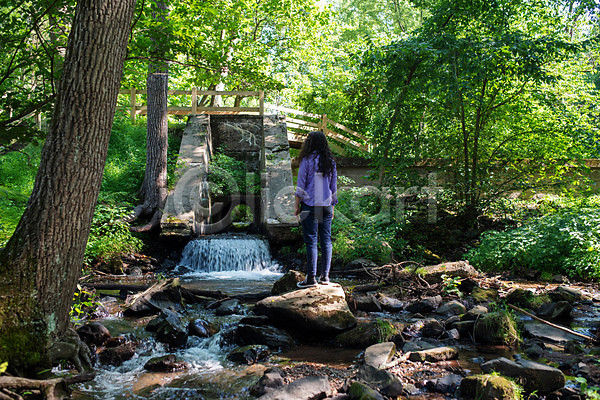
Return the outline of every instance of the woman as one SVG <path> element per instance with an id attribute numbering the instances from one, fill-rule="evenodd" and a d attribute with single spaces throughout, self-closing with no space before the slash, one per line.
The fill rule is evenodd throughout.
<path id="1" fill-rule="evenodd" d="M 298 287 L 303 288 L 316 286 L 318 245 L 320 241 L 321 251 L 321 262 L 319 271 L 319 284 L 328 284 L 332 253 L 331 230 L 331 225 L 334 214 L 334 207 L 337 202 L 337 178 L 336 163 L 323 132 L 317 131 L 309 134 L 302 146 L 300 153 L 300 162 L 295 195 L 296 204 L 295 215 L 300 217 L 307 254 L 307 264 L 306 279 L 298 283 Z"/>

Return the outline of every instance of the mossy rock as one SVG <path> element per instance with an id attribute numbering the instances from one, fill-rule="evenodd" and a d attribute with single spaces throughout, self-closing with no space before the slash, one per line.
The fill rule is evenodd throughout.
<path id="1" fill-rule="evenodd" d="M 388 320 L 382 319 L 378 319 L 374 321 L 364 322 L 359 322 L 355 328 L 340 334 L 335 339 L 337 344 L 343 347 L 352 347 L 363 348 L 371 345 L 389 341 L 392 337 L 398 333 L 398 328 Z"/>
<path id="2" fill-rule="evenodd" d="M 348 394 L 351 400 L 384 400 L 383 396 L 375 390 L 360 382 L 355 382 L 349 387 Z"/>
<path id="3" fill-rule="evenodd" d="M 471 293 L 471 295 L 475 301 L 475 302 L 479 303 L 483 303 L 495 301 L 498 299 L 498 292 L 494 289 L 484 289 L 480 287 L 475 287 Z"/>
<path id="4" fill-rule="evenodd" d="M 498 311 L 485 314 L 479 316 L 475 323 L 474 330 L 474 338 L 476 342 L 495 345 L 512 345 L 521 341 L 520 335 L 515 321 L 512 315 L 507 311 Z"/>
<path id="5" fill-rule="evenodd" d="M 464 378 L 461 382 L 460 389 L 461 397 L 469 399 L 488 400 L 518 400 L 522 399 L 521 388 L 514 382 L 502 376 L 490 374 L 475 375 Z"/>

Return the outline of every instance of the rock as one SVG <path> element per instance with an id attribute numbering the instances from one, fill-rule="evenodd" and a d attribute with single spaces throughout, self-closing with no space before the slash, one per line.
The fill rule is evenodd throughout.
<path id="1" fill-rule="evenodd" d="M 162 309 L 169 308 L 177 308 L 184 300 L 193 303 L 198 302 L 198 298 L 185 289 L 181 287 L 180 282 L 178 278 L 174 278 L 158 282 L 146 290 L 134 295 L 128 296 L 124 303 L 125 308 L 123 315 L 127 317 L 132 316 L 137 317 L 158 314 Z"/>
<path id="2" fill-rule="evenodd" d="M 501 376 L 495 375 L 473 375 L 465 378 L 461 381 L 460 388 L 460 393 L 462 397 L 467 399 L 490 400 L 517 400 L 521 399 L 518 387 L 511 381 Z"/>
<path id="3" fill-rule="evenodd" d="M 466 313 L 466 308 L 460 301 L 452 300 L 454 301 L 447 302 L 443 304 L 436 310 L 436 314 L 447 317 L 449 316 L 460 315 Z"/>
<path id="4" fill-rule="evenodd" d="M 530 342 L 525 345 L 521 347 L 523 352 L 528 358 L 533 359 L 539 359 L 544 353 L 543 344 L 543 342 L 541 346 L 539 343 L 534 342 Z"/>
<path id="5" fill-rule="evenodd" d="M 305 330 L 309 332 L 337 332 L 344 331 L 356 326 L 356 320 L 346 303 L 344 289 L 338 284 L 330 284 L 328 285 L 318 285 L 314 287 L 298 290 L 278 296 L 267 297 L 257 303 L 254 312 L 260 315 L 266 315 L 277 324 L 300 330 Z"/>
<path id="6" fill-rule="evenodd" d="M 441 296 L 437 295 L 439 296 L 427 297 L 410 304 L 406 308 L 406 310 L 412 313 L 419 313 L 424 314 L 429 313 L 433 311 L 438 308 L 442 301 Z"/>
<path id="7" fill-rule="evenodd" d="M 122 336 L 117 336 L 119 337 L 112 337 L 108 339 L 104 342 L 104 346 L 108 348 L 115 347 L 117 347 L 127 342 L 126 338 Z"/>
<path id="8" fill-rule="evenodd" d="M 583 293 L 581 290 L 567 286 L 558 286 L 556 289 L 548 293 L 551 299 L 556 302 L 559 301 L 566 301 L 572 303 L 582 300 Z"/>
<path id="9" fill-rule="evenodd" d="M 564 331 L 534 320 L 529 321 L 523 321 L 523 331 L 527 336 L 545 341 L 560 343 L 567 342 L 571 340 L 582 340 L 577 336 L 576 336 Z"/>
<path id="10" fill-rule="evenodd" d="M 189 364 L 180 360 L 178 360 L 176 356 L 171 354 L 160 357 L 156 357 L 151 359 L 144 365 L 144 369 L 154 372 L 170 372 L 182 370 L 189 368 Z"/>
<path id="11" fill-rule="evenodd" d="M 249 391 L 252 396 L 258 397 L 263 395 L 272 390 L 283 386 L 285 382 L 283 378 L 282 371 L 277 368 L 270 368 L 265 371 L 263 375 L 256 384 L 251 387 Z"/>
<path id="12" fill-rule="evenodd" d="M 294 270 L 290 270 L 279 279 L 279 280 L 275 282 L 271 290 L 271 295 L 278 295 L 289 292 L 297 290 L 297 283 L 302 281 L 306 276 L 302 273 Z"/>
<path id="13" fill-rule="evenodd" d="M 414 352 L 410 352 L 408 358 L 410 361 L 417 362 L 422 362 L 426 361 L 431 362 L 435 362 L 455 359 L 458 358 L 458 350 L 453 347 L 438 347 L 430 349 Z"/>
<path id="14" fill-rule="evenodd" d="M 456 322 L 449 326 L 452 327 L 450 328 L 457 330 L 460 335 L 464 337 L 467 337 L 473 333 L 473 328 L 475 324 L 475 323 L 474 319 L 470 321 L 462 321 Z"/>
<path id="15" fill-rule="evenodd" d="M 375 296 L 371 295 L 363 295 L 361 296 L 351 296 L 350 303 L 353 307 L 356 310 L 368 312 L 382 312 L 382 307 L 378 300 Z"/>
<path id="16" fill-rule="evenodd" d="M 447 394 L 453 394 L 459 386 L 463 378 L 462 376 L 455 374 L 451 374 L 443 377 L 430 380 L 426 382 L 426 387 L 429 391 Z"/>
<path id="17" fill-rule="evenodd" d="M 471 294 L 472 290 L 476 287 L 478 287 L 478 282 L 475 280 L 471 278 L 467 278 L 462 280 L 458 288 L 463 293 L 467 295 Z"/>
<path id="18" fill-rule="evenodd" d="M 529 360 L 521 359 L 515 362 L 502 357 L 487 362 L 481 365 L 482 370 L 487 373 L 494 371 L 506 376 L 513 378 L 524 387 L 524 390 L 528 393 L 536 392 L 542 394 L 547 394 L 563 387 L 566 381 L 565 377 L 561 371 L 555 368 Z"/>
<path id="19" fill-rule="evenodd" d="M 109 339 L 111 335 L 109 331 L 105 326 L 98 322 L 90 322 L 80 327 L 76 330 L 79 336 L 83 342 L 89 345 L 93 345 L 98 347 L 103 345 L 105 341 Z"/>
<path id="20" fill-rule="evenodd" d="M 222 316 L 231 315 L 239 313 L 240 309 L 240 304 L 239 300 L 235 299 L 230 299 L 223 302 L 219 305 L 215 311 L 216 316 Z"/>
<path id="21" fill-rule="evenodd" d="M 249 315 L 239 320 L 239 324 L 251 325 L 256 326 L 261 326 L 270 325 L 270 320 L 267 316 L 261 315 Z"/>
<path id="22" fill-rule="evenodd" d="M 466 261 L 458 261 L 456 262 L 449 262 L 425 267 L 419 269 L 419 273 L 428 283 L 433 284 L 442 282 L 443 280 L 442 275 L 449 277 L 470 278 L 478 275 L 478 271 Z"/>
<path id="23" fill-rule="evenodd" d="M 366 364 L 360 366 L 357 376 L 358 379 L 369 385 L 369 387 L 377 388 L 380 392 L 386 396 L 394 398 L 402 393 L 403 384 L 397 376 L 386 370 L 377 368 Z"/>
<path id="24" fill-rule="evenodd" d="M 456 330 L 455 328 L 447 331 L 446 332 L 446 338 L 452 340 L 459 340 L 461 336 L 460 337 L 460 333 L 457 328 Z"/>
<path id="25" fill-rule="evenodd" d="M 202 319 L 196 319 L 188 323 L 187 330 L 189 336 L 195 336 L 203 338 L 206 338 L 211 336 L 218 332 L 218 329 L 207 321 Z"/>
<path id="26" fill-rule="evenodd" d="M 404 344 L 402 350 L 404 353 L 415 352 L 423 350 L 433 349 L 439 347 L 439 346 L 424 340 L 418 340 L 416 341 L 408 342 Z"/>
<path id="27" fill-rule="evenodd" d="M 272 349 L 288 348 L 294 345 L 294 340 L 287 332 L 272 326 L 256 326 L 239 324 L 235 332 L 235 342 L 239 345 L 243 346 L 256 344 L 265 345 Z"/>
<path id="28" fill-rule="evenodd" d="M 364 348 L 379 343 L 388 341 L 398 333 L 398 329 L 390 321 L 383 319 L 378 319 L 374 321 L 362 321 L 358 322 L 357 326 L 350 330 L 336 336 L 335 343 L 343 347 L 353 347 Z"/>
<path id="29" fill-rule="evenodd" d="M 377 267 L 377 264 L 371 260 L 363 258 L 359 258 L 352 261 L 346 265 L 344 269 L 347 270 L 351 270 L 367 268 L 366 269 Z"/>
<path id="30" fill-rule="evenodd" d="M 483 314 L 487 314 L 489 312 L 488 308 L 482 305 L 477 305 L 471 309 L 461 316 L 461 321 L 472 321 L 476 320 L 479 316 Z"/>
<path id="31" fill-rule="evenodd" d="M 309 376 L 309 377 L 300 378 L 287 385 L 274 389 L 259 397 L 260 400 L 303 400 L 321 398 L 327 397 L 332 391 L 328 379 L 324 377 Z"/>
<path id="32" fill-rule="evenodd" d="M 485 303 L 495 301 L 498 299 L 498 292 L 494 289 L 484 289 L 480 287 L 475 287 L 471 293 L 471 295 L 477 303 Z"/>
<path id="33" fill-rule="evenodd" d="M 139 277 L 143 276 L 143 272 L 141 268 L 137 266 L 131 268 L 127 268 L 126 273 L 127 275 L 132 276 Z"/>
<path id="34" fill-rule="evenodd" d="M 187 342 L 188 336 L 187 329 L 183 327 L 177 314 L 167 309 L 162 311 L 160 316 L 156 318 L 157 321 L 152 324 L 156 327 L 155 334 L 156 338 L 159 342 L 167 344 L 172 347 L 183 347 Z M 147 325 L 146 329 L 148 329 Z"/>
<path id="35" fill-rule="evenodd" d="M 532 309 L 532 303 L 534 303 L 534 298 L 535 296 L 533 292 L 517 287 L 508 292 L 505 298 L 506 303 L 514 305 L 519 307 Z"/>
<path id="36" fill-rule="evenodd" d="M 383 396 L 379 392 L 360 382 L 353 382 L 348 391 L 348 394 L 352 400 L 384 400 Z"/>
<path id="37" fill-rule="evenodd" d="M 383 310 L 391 312 L 396 312 L 400 311 L 405 307 L 405 303 L 395 298 L 389 297 L 381 294 L 380 293 L 378 297 L 379 303 L 380 303 Z"/>
<path id="38" fill-rule="evenodd" d="M 444 333 L 445 329 L 439 321 L 434 319 L 430 319 L 425 322 L 421 330 L 422 335 L 426 337 L 433 338 L 439 338 Z"/>
<path id="39" fill-rule="evenodd" d="M 479 343 L 497 345 L 512 345 L 520 341 L 519 334 L 514 320 L 510 313 L 506 312 L 493 312 L 491 313 L 481 315 L 475 322 L 473 332 L 474 340 Z"/>
<path id="40" fill-rule="evenodd" d="M 99 354 L 99 360 L 101 364 L 105 364 L 117 366 L 130 359 L 134 356 L 136 348 L 135 343 L 131 342 L 126 343 L 116 347 L 108 348 L 103 349 Z"/>
<path id="41" fill-rule="evenodd" d="M 548 303 L 544 304 L 538 309 L 536 313 L 540 318 L 547 319 L 553 321 L 561 321 L 568 320 L 572 318 L 571 313 L 573 309 L 572 303 L 568 301 L 557 301 L 559 302 Z"/>
<path id="42" fill-rule="evenodd" d="M 365 351 L 364 356 L 364 360 L 365 364 L 373 367 L 379 369 L 384 368 L 392 360 L 395 355 L 396 351 L 396 345 L 392 342 L 385 342 L 369 346 Z"/>
<path id="43" fill-rule="evenodd" d="M 256 362 L 266 359 L 270 355 L 270 351 L 268 346 L 262 345 L 249 345 L 240 347 L 234 350 L 228 354 L 227 359 L 234 362 L 242 363 L 249 364 L 247 365 L 258 363 Z"/>
<path id="44" fill-rule="evenodd" d="M 571 354 L 581 354 L 585 351 L 584 348 L 580 342 L 573 340 L 571 340 L 564 344 L 564 352 Z"/>

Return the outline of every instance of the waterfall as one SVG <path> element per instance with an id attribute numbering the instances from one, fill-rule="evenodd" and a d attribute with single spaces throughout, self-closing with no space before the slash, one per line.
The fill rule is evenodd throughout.
<path id="1" fill-rule="evenodd" d="M 267 241 L 259 237 L 248 235 L 215 235 L 215 236 L 197 239 L 189 242 L 183 250 L 181 260 L 177 269 L 180 272 L 184 271 L 193 274 L 206 273 L 231 272 L 235 271 L 248 272 L 277 272 L 278 266 L 272 260 Z"/>

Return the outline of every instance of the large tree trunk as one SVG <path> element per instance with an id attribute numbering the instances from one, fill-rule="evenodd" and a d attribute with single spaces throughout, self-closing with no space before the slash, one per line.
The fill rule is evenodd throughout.
<path id="1" fill-rule="evenodd" d="M 145 177 L 140 192 L 143 203 L 134 210 L 134 219 L 144 216 L 151 216 L 150 221 L 144 226 L 133 227 L 132 231 L 147 231 L 158 228 L 168 193 L 167 180 L 168 121 L 167 101 L 168 87 L 168 63 L 159 60 L 163 59 L 166 51 L 165 34 L 160 28 L 153 33 L 153 44 L 150 50 L 150 57 L 156 59 L 149 64 L 147 80 L 147 136 Z M 168 12 L 167 4 L 162 1 L 156 1 L 153 13 L 153 19 L 158 22 L 165 23 Z"/>
<path id="2" fill-rule="evenodd" d="M 9 361 L 9 368 L 20 374 L 27 374 L 44 365 L 48 348 L 52 342 L 60 339 L 70 325 L 69 312 L 82 265 L 85 247 L 101 182 L 120 83 L 135 0 L 80 0 L 77 6 L 72 28 L 69 36 L 63 71 L 54 110 L 31 197 L 14 234 L 0 255 L 0 361 Z"/>

